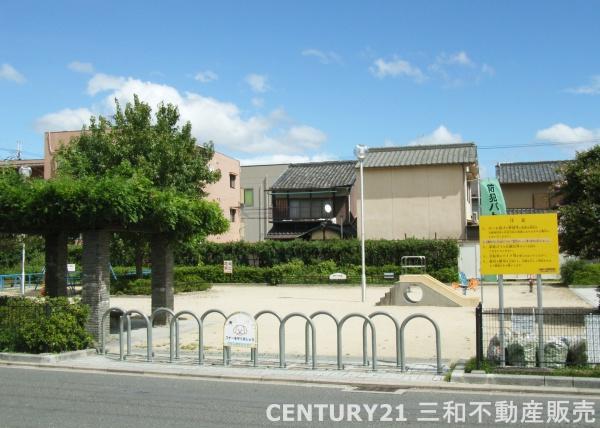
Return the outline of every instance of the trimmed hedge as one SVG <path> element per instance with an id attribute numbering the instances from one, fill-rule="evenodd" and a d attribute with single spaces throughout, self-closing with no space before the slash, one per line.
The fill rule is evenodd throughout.
<path id="1" fill-rule="evenodd" d="M 223 260 L 233 260 L 234 266 L 251 266 L 270 267 L 289 262 L 295 259 L 300 260 L 306 265 L 314 265 L 326 261 L 331 261 L 339 266 L 360 265 L 360 240 L 337 240 L 315 241 L 294 240 L 285 242 L 275 241 L 218 243 L 204 242 L 195 247 L 179 248 L 176 253 L 176 265 L 222 265 Z M 367 240 L 365 244 L 366 248 L 366 264 L 370 266 L 400 265 L 402 256 L 426 256 L 428 271 L 435 271 L 445 268 L 456 268 L 459 251 L 457 240 L 429 240 L 407 239 L 405 240 Z"/>
<path id="2" fill-rule="evenodd" d="M 210 287 L 207 283 L 265 283 L 274 285 L 279 284 L 358 284 L 361 280 L 361 266 L 338 266 L 329 260 L 315 265 L 305 265 L 300 259 L 272 267 L 234 266 L 233 274 L 224 274 L 222 265 L 175 267 L 174 272 L 175 292 L 192 291 L 201 291 Z M 124 272 L 130 272 L 130 268 L 115 268 L 119 280 L 111 282 L 111 294 L 150 294 L 150 279 L 145 278 L 136 280 L 129 274 Z M 396 280 L 400 272 L 400 267 L 395 265 L 368 266 L 366 273 L 368 283 L 379 284 L 387 282 L 384 278 L 384 272 L 394 272 Z M 447 283 L 459 280 L 456 268 L 445 268 L 428 273 L 442 282 Z M 336 272 L 347 274 L 347 279 L 343 281 L 329 281 L 329 275 Z"/>
<path id="3" fill-rule="evenodd" d="M 569 285 L 573 284 L 576 285 L 600 285 L 600 264 L 596 263 L 590 263 L 583 260 L 567 260 L 561 267 L 561 277 L 564 284 Z"/>
<path id="4" fill-rule="evenodd" d="M 27 299 L 29 298 L 0 297 L 0 352 L 55 353 L 85 349 L 92 345 L 92 338 L 84 327 L 89 315 L 89 310 L 87 306 L 80 303 L 71 303 L 65 298 Z"/>

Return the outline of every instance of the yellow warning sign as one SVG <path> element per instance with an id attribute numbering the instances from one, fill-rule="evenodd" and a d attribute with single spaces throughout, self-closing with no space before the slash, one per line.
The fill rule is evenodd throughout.
<path id="1" fill-rule="evenodd" d="M 557 274 L 559 270 L 558 229 L 556 212 L 545 214 L 499 215 L 480 217 L 480 234 L 481 274 Z"/>

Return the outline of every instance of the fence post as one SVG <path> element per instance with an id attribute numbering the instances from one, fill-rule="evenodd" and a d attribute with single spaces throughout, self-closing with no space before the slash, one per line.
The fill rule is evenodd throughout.
<path id="1" fill-rule="evenodd" d="M 483 356 L 483 338 L 482 315 L 482 306 L 481 301 L 477 306 L 475 311 L 476 331 L 476 367 L 479 371 L 481 363 Z"/>

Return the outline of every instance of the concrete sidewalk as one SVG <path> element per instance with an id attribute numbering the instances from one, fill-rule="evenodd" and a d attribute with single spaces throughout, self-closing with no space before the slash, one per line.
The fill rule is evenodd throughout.
<path id="1" fill-rule="evenodd" d="M 87 356 L 72 360 L 49 363 L 45 362 L 36 363 L 13 361 L 0 361 L 0 365 L 56 370 L 74 370 L 82 372 L 110 373 L 128 375 L 180 377 L 199 380 L 218 380 L 240 382 L 257 382 L 339 386 L 369 391 L 392 392 L 399 390 L 442 390 L 490 392 L 529 393 L 536 394 L 600 396 L 600 390 L 596 389 L 568 387 L 551 387 L 453 383 L 446 382 L 443 375 L 437 375 L 430 364 L 411 364 L 404 373 L 392 365 L 382 364 L 380 369 L 373 371 L 359 365 L 348 366 L 343 370 L 337 370 L 332 362 L 320 361 L 318 369 L 312 370 L 299 360 L 290 360 L 286 369 L 277 367 L 277 361 L 264 359 L 259 367 L 252 367 L 248 361 L 234 360 L 234 366 L 223 366 L 214 355 L 202 366 L 195 363 L 192 358 L 184 356 L 181 360 L 175 363 L 168 363 L 163 356 L 158 356 L 154 362 L 147 362 L 139 355 L 131 356 L 129 360 L 120 361 L 117 354 Z M 354 364 L 359 364 L 358 360 L 350 362 Z"/>

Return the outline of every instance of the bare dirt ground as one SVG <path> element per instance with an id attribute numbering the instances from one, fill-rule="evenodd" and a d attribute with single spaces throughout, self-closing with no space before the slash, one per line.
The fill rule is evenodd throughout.
<path id="1" fill-rule="evenodd" d="M 190 310 L 199 315 L 210 309 L 219 309 L 228 314 L 237 311 L 244 311 L 254 314 L 261 310 L 270 309 L 283 316 L 293 312 L 299 312 L 309 315 L 316 311 L 327 310 L 339 318 L 354 312 L 367 315 L 375 311 L 384 311 L 392 315 L 401 323 L 407 316 L 417 313 L 427 314 L 440 326 L 443 359 L 469 358 L 475 354 L 475 321 L 474 308 L 374 306 L 390 287 L 378 286 L 368 287 L 366 303 L 360 302 L 360 288 L 355 286 L 284 286 L 244 285 L 216 285 L 206 292 L 178 294 L 175 298 L 175 311 Z M 435 358 L 435 330 L 428 321 L 423 319 L 414 319 L 407 326 L 405 337 L 405 350 L 407 358 L 430 360 Z M 395 329 L 392 322 L 384 317 L 374 317 L 378 357 L 394 361 L 396 349 Z M 543 307 L 591 307 L 566 287 L 545 285 L 543 289 Z M 317 355 L 322 356 L 336 356 L 336 331 L 333 321 L 326 317 L 320 316 L 315 319 L 317 331 Z M 278 321 L 267 315 L 259 318 L 259 352 L 273 354 L 278 352 Z M 347 321 L 343 329 L 343 352 L 345 356 L 360 357 L 362 353 L 362 320 L 357 318 Z M 533 307 L 537 305 L 536 292 L 530 293 L 528 286 L 507 284 L 504 288 L 505 307 Z M 299 355 L 304 354 L 304 319 L 294 318 L 287 323 L 286 334 L 286 354 Z M 221 349 L 223 319 L 214 313 L 206 318 L 204 338 L 207 349 L 214 351 Z M 150 296 L 116 296 L 111 298 L 111 305 L 127 309 L 138 309 L 150 315 Z M 181 323 L 183 349 L 193 350 L 197 342 L 197 330 L 190 319 Z M 483 295 L 485 307 L 498 307 L 498 289 L 496 285 L 485 285 Z M 165 328 L 155 328 L 155 346 L 159 349 L 168 347 L 168 336 Z M 134 346 L 140 347 L 145 345 L 143 330 L 134 336 Z M 480 288 L 468 294 L 480 296 Z"/>

